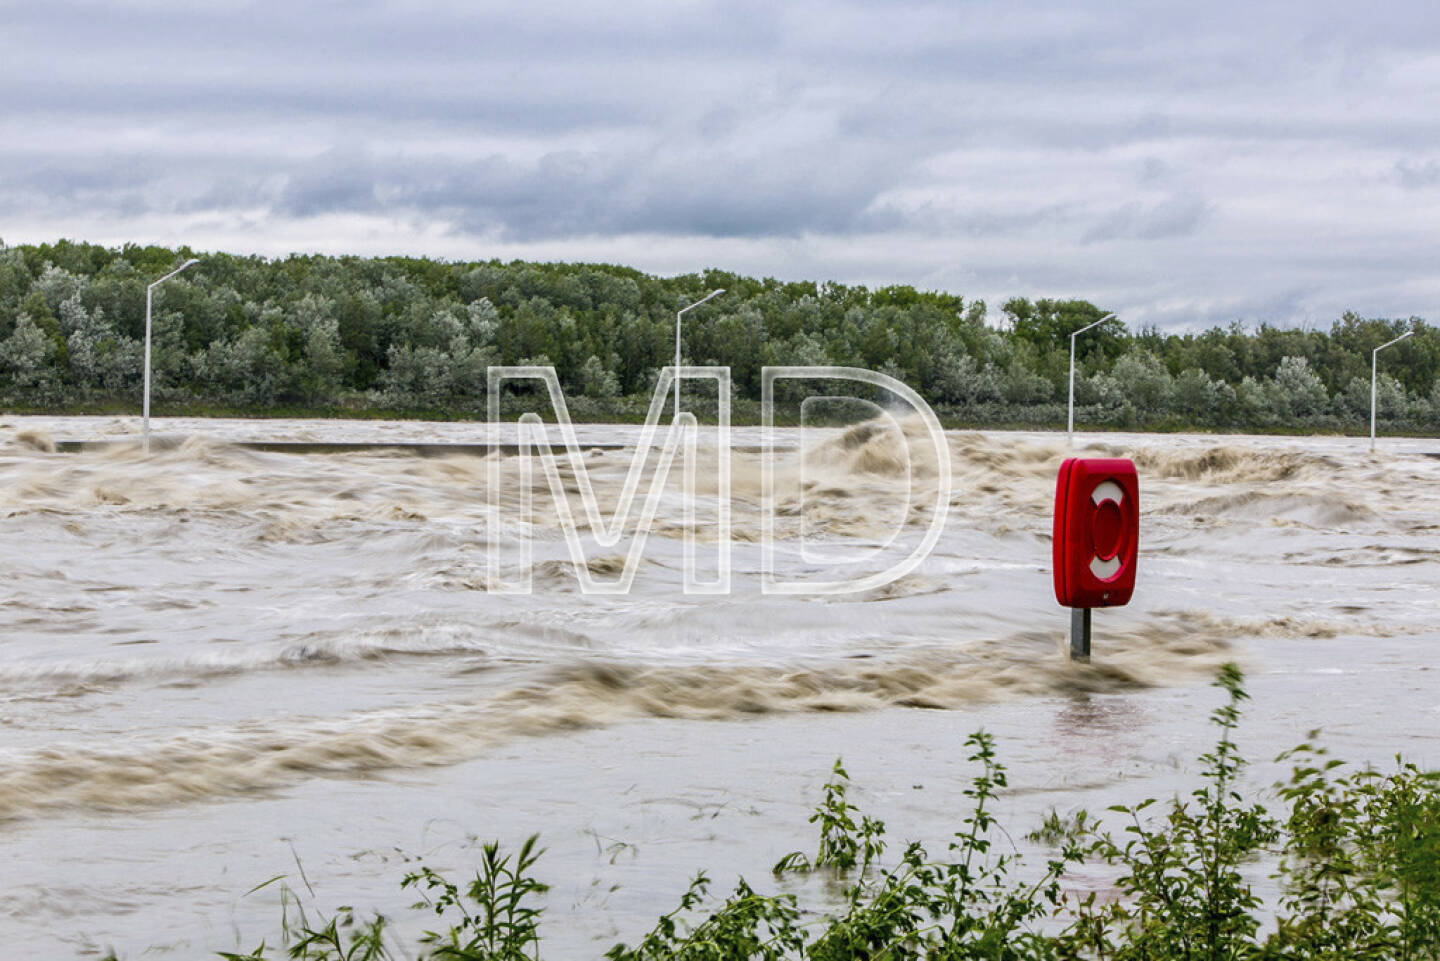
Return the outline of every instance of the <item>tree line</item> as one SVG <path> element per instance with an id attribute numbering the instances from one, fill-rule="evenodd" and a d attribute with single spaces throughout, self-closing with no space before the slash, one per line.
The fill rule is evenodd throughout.
<path id="1" fill-rule="evenodd" d="M 578 417 L 633 416 L 647 406 L 660 367 L 673 362 L 675 311 L 721 286 L 727 293 L 684 317 L 684 362 L 730 367 L 740 407 L 759 398 L 761 369 L 767 365 L 840 365 L 883 371 L 916 389 L 948 422 L 980 426 L 1056 426 L 1065 420 L 1070 334 L 1110 313 L 1088 301 L 1012 298 L 993 313 L 984 301 L 936 291 L 752 278 L 717 270 L 665 278 L 614 265 L 292 255 L 281 259 L 133 245 L 116 248 L 60 240 L 53 244 L 0 246 L 0 402 L 13 409 L 56 411 L 126 409 L 140 391 L 146 286 L 192 255 L 201 262 L 155 290 L 151 384 L 157 412 L 210 409 L 243 412 L 398 412 L 464 416 L 484 411 L 487 367 L 498 364 L 553 364 Z M 1423 320 L 1368 318 L 1347 312 L 1325 331 L 1236 323 L 1195 333 L 1131 330 L 1114 318 L 1077 338 L 1076 420 L 1092 427 L 1284 430 L 1357 430 L 1369 424 L 1371 350 L 1411 330 L 1415 334 L 1382 355 L 1377 406 L 1389 430 L 1432 433 L 1440 429 L 1440 331 Z"/>

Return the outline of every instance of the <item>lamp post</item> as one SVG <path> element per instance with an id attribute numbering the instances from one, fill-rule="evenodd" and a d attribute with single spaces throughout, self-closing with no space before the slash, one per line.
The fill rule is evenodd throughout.
<path id="1" fill-rule="evenodd" d="M 674 415 L 678 418 L 680 411 L 680 401 L 681 379 L 680 375 L 681 357 L 681 318 L 684 313 L 696 307 L 725 292 L 723 288 L 713 290 L 703 298 L 679 310 L 676 315 L 675 350 L 675 366 L 674 383 L 675 387 L 674 400 Z"/>
<path id="2" fill-rule="evenodd" d="M 1116 313 L 1111 313 L 1093 323 L 1072 333 L 1070 339 L 1069 388 L 1067 432 L 1067 442 L 1073 446 L 1074 418 L 1075 345 L 1077 336 L 1115 317 Z"/>
<path id="3" fill-rule="evenodd" d="M 150 450 L 150 429 L 149 422 L 150 400 L 151 336 L 151 321 L 154 289 L 159 285 L 199 262 L 198 259 L 192 258 L 179 267 L 148 285 L 146 291 L 145 338 L 144 353 L 143 388 L 143 450 L 147 455 Z"/>
<path id="4" fill-rule="evenodd" d="M 1401 336 L 1378 347 L 1372 351 L 1371 415 L 1370 424 L 1370 452 L 1374 451 L 1376 447 L 1376 419 L 1377 397 L 1377 360 L 1379 351 L 1411 336 L 1415 332 L 1411 330 Z"/>

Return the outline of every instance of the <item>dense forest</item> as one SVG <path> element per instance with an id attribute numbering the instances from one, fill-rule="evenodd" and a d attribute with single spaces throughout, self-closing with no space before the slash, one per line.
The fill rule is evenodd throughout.
<path id="1" fill-rule="evenodd" d="M 759 397 L 761 368 L 767 364 L 844 365 L 883 371 L 914 387 L 951 425 L 1064 427 L 1070 334 L 1109 312 L 1086 301 L 1013 298 L 995 312 L 982 301 L 902 286 L 877 288 L 751 278 L 716 270 L 662 279 L 620 266 L 296 255 L 276 260 L 132 245 L 119 249 L 65 241 L 45 245 L 0 246 L 0 404 L 18 411 L 114 411 L 139 409 L 146 286 L 194 255 L 200 263 L 155 289 L 152 370 L 155 413 L 210 412 L 471 416 L 483 412 L 489 364 L 553 364 L 579 418 L 642 417 L 659 369 L 673 360 L 675 311 L 721 286 L 726 294 L 685 315 L 684 360 L 732 368 L 739 420 Z M 1369 319 L 1348 312 L 1325 331 L 1240 324 L 1183 334 L 1128 329 L 1114 318 L 1077 339 L 1076 424 L 1119 428 L 1359 431 L 1369 427 L 1371 349 L 1410 330 L 1415 334 L 1381 355 L 1378 410 L 1386 431 L 1433 433 L 1440 429 L 1440 330 L 1419 319 Z"/>

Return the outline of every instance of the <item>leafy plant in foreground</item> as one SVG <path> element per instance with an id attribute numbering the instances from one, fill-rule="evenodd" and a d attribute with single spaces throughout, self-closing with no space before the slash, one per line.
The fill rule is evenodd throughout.
<path id="1" fill-rule="evenodd" d="M 1399 771 L 1388 776 L 1369 769 L 1342 776 L 1343 762 L 1328 758 L 1325 749 L 1304 744 L 1280 757 L 1296 761 L 1290 781 L 1280 791 L 1290 807 L 1280 872 L 1285 888 L 1276 930 L 1265 946 L 1270 957 L 1329 957 L 1359 959 L 1440 959 L 1440 800 L 1435 775 L 1399 761 Z"/>
<path id="2" fill-rule="evenodd" d="M 775 865 L 772 872 L 778 876 L 788 872 L 808 872 L 823 868 L 844 872 L 858 867 L 862 873 L 870 867 L 884 850 L 884 822 L 862 815 L 858 826 L 854 819 L 855 808 L 847 799 L 849 776 L 838 757 L 832 768 L 832 777 L 824 786 L 824 797 L 810 817 L 808 822 L 820 824 L 819 848 L 813 861 L 798 851 L 788 854 Z"/>
<path id="3" fill-rule="evenodd" d="M 704 872 L 698 874 L 674 911 L 661 917 L 654 927 L 634 949 L 621 944 L 610 949 L 604 956 L 612 961 L 727 961 L 731 959 L 757 959 L 761 961 L 776 961 L 799 953 L 805 944 L 804 932 L 797 926 L 799 911 L 792 896 L 769 897 L 756 894 L 743 878 L 739 880 L 734 893 L 711 915 L 692 927 L 685 928 L 681 915 L 696 908 L 704 899 L 710 882 Z"/>
<path id="4" fill-rule="evenodd" d="M 1257 912 L 1262 903 L 1242 874 L 1240 864 L 1255 860 L 1277 836 L 1276 825 L 1261 804 L 1247 804 L 1234 785 L 1245 764 L 1231 738 L 1239 718 L 1239 704 L 1247 698 L 1238 668 L 1227 663 L 1214 684 L 1228 692 L 1227 703 L 1213 713 L 1211 720 L 1222 731 L 1216 749 L 1201 756 L 1205 785 L 1190 793 L 1193 803 L 1176 799 L 1158 823 L 1141 815 L 1157 803 L 1153 798 L 1132 806 L 1117 805 L 1108 809 L 1129 817 L 1123 844 L 1096 829 L 1089 852 L 1126 872 L 1115 882 L 1121 898 L 1097 907 L 1093 896 L 1081 905 L 1069 938 L 1073 949 L 1084 949 L 1095 956 L 1121 959 L 1205 959 L 1209 961 L 1244 957 L 1251 951 L 1260 923 Z"/>
<path id="5" fill-rule="evenodd" d="M 548 887 L 528 874 L 544 851 L 537 849 L 538 835 L 527 838 L 514 856 L 501 854 L 498 841 L 483 844 L 481 864 L 472 883 L 463 891 L 427 866 L 405 876 L 401 888 L 416 888 L 424 899 L 414 907 L 433 910 L 436 915 L 458 914 L 460 920 L 443 933 L 427 932 L 421 942 L 435 946 L 430 957 L 460 961 L 527 961 L 538 956 L 540 909 L 531 903 L 532 897 L 548 891 Z"/>
<path id="6" fill-rule="evenodd" d="M 860 852 L 859 869 L 845 890 L 841 912 L 825 918 L 822 929 L 804 954 L 815 961 L 843 961 L 847 959 L 972 958 L 1016 959 L 1046 956 L 1047 939 L 1030 928 L 1032 924 L 1049 913 L 1060 902 L 1059 880 L 1067 865 L 1080 857 L 1080 848 L 1070 843 L 1031 884 L 1013 883 L 1007 876 L 1019 865 L 1019 854 L 992 851 L 994 819 L 989 806 L 1007 783 L 1005 770 L 995 756 L 993 736 L 981 731 L 971 735 L 965 742 L 980 769 L 963 792 L 973 807 L 949 845 L 950 859 L 935 862 L 918 842 L 909 844 L 899 864 L 872 879 L 871 870 L 883 849 L 883 823 L 863 816 L 857 828 L 843 788 L 847 777 L 838 762 L 835 769 L 839 786 L 827 785 L 826 798 L 811 820 L 822 824 L 822 851 Z M 776 867 L 778 871 L 813 867 L 791 854 Z M 839 870 L 857 866 L 852 857 L 847 863 L 834 859 L 830 863 Z"/>
<path id="7" fill-rule="evenodd" d="M 1397 757 L 1398 772 L 1387 776 L 1370 770 L 1355 773 L 1347 786 L 1360 796 L 1364 819 L 1359 838 L 1363 863 L 1382 892 L 1387 912 L 1393 919 L 1392 935 L 1396 942 L 1397 957 L 1408 959 L 1440 959 L 1440 772 L 1427 772 Z"/>

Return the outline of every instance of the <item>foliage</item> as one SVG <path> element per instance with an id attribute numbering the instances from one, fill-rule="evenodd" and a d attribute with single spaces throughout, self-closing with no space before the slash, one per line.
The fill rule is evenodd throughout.
<path id="1" fill-rule="evenodd" d="M 1106 863 L 1121 866 L 1124 872 L 1116 881 L 1121 898 L 1098 907 L 1090 900 L 1081 905 L 1074 930 L 1080 941 L 1097 949 L 1108 941 L 1116 944 L 1116 959 L 1214 959 L 1243 957 L 1260 926 L 1257 910 L 1262 904 L 1240 869 L 1276 838 L 1276 828 L 1261 804 L 1247 804 L 1235 787 L 1245 763 L 1232 740 L 1244 694 L 1238 669 L 1226 664 L 1216 682 L 1230 697 L 1211 717 L 1222 733 L 1215 750 L 1202 756 L 1204 785 L 1191 793 L 1193 804 L 1176 799 L 1163 819 L 1150 821 L 1140 815 L 1156 803 L 1152 798 L 1132 807 L 1120 805 L 1109 809 L 1128 818 L 1123 843 L 1098 832 L 1090 850 Z"/>
<path id="2" fill-rule="evenodd" d="M 538 836 L 525 839 L 516 855 L 501 855 L 497 841 L 483 845 L 481 867 L 465 892 L 428 867 L 405 876 L 402 887 L 420 890 L 423 900 L 414 907 L 433 910 L 436 915 L 458 914 L 460 920 L 443 933 L 427 932 L 420 941 L 433 947 L 429 957 L 457 961 L 524 961 L 537 956 L 539 911 L 531 899 L 549 889 L 528 874 L 544 851 L 537 850 Z"/>
<path id="3" fill-rule="evenodd" d="M 794 956 L 803 950 L 805 939 L 803 931 L 798 927 L 799 913 L 792 896 L 767 897 L 756 894 L 742 877 L 738 882 L 734 893 L 712 913 L 697 924 L 686 926 L 682 917 L 698 908 L 705 899 L 710 881 L 703 872 L 698 874 L 674 911 L 661 917 L 634 949 L 621 944 L 611 948 L 604 956 L 611 961 L 727 961 L 731 959 L 756 959 L 772 961 Z"/>
<path id="4" fill-rule="evenodd" d="M 849 776 L 838 758 L 832 767 L 832 778 L 824 785 L 824 798 L 809 820 L 820 825 L 819 848 L 813 861 L 797 851 L 787 855 L 775 865 L 773 872 L 778 876 L 788 872 L 807 872 L 823 868 L 830 868 L 843 872 L 859 867 L 863 874 L 884 850 L 884 823 L 863 815 L 858 827 L 853 816 L 855 809 L 847 800 Z"/>
<path id="5" fill-rule="evenodd" d="M 783 282 L 714 271 L 663 278 L 609 265 L 437 261 L 402 257 L 370 259 L 300 255 L 274 260 L 215 253 L 155 290 L 152 322 L 154 397 L 157 412 L 219 406 L 251 412 L 285 409 L 446 411 L 477 416 L 484 410 L 485 368 L 491 364 L 553 363 L 567 393 L 594 402 L 576 409 L 610 417 L 652 389 L 658 368 L 673 361 L 675 311 L 718 286 L 727 294 L 685 316 L 682 350 L 686 363 L 730 366 L 738 401 L 758 401 L 763 365 L 830 364 L 883 370 L 914 388 L 953 424 L 1051 427 L 1064 420 L 1071 336 L 1108 312 L 1083 300 L 1009 299 L 993 325 L 982 301 L 908 288 Z M 1440 428 L 1440 330 L 1419 319 L 1373 320 L 1347 313 L 1326 332 L 1239 324 L 1192 333 L 1131 332 L 1113 318 L 1075 339 L 1077 422 L 1093 427 L 1190 426 L 1233 429 L 1358 430 L 1368 427 L 1370 350 L 1408 330 L 1416 334 L 1384 354 L 1378 402 L 1390 429 L 1432 432 Z M 140 387 L 147 285 L 193 251 L 129 245 L 118 249 L 65 242 L 0 248 L 0 403 L 27 409 L 78 410 L 134 398 Z"/>
<path id="6" fill-rule="evenodd" d="M 1305 743 L 1282 757 L 1296 761 L 1290 781 L 1280 793 L 1290 806 L 1282 864 L 1285 887 L 1278 929 L 1267 946 L 1274 957 L 1440 958 L 1440 793 L 1437 775 L 1397 759 L 1397 772 L 1386 775 L 1370 769 L 1342 774 L 1343 762 L 1329 758 L 1325 750 Z"/>

